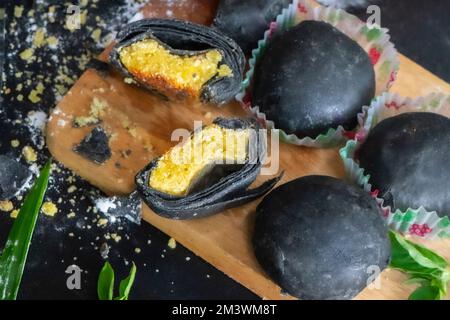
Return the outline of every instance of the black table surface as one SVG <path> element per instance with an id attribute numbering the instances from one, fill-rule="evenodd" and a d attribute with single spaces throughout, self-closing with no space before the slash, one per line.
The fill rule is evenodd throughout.
<path id="1" fill-rule="evenodd" d="M 102 214 L 93 212 L 92 204 L 87 194 L 96 190 L 87 183 L 56 163 L 46 200 L 57 204 L 58 212 L 54 217 L 40 215 L 31 246 L 19 295 L 19 299 L 95 299 L 98 273 L 105 261 L 100 254 L 100 248 L 107 243 L 110 249 L 108 259 L 116 271 L 116 278 L 126 277 L 132 261 L 136 263 L 138 270 L 136 282 L 131 295 L 132 299 L 257 299 L 258 297 L 180 245 L 173 249 L 168 248 L 169 237 L 145 222 L 139 226 L 120 219 L 105 226 L 98 224 Z M 88 60 L 103 49 L 95 35 L 101 31 L 101 38 L 105 44 L 111 39 L 104 36 L 118 30 L 132 15 L 141 1 L 119 0 L 80 1 L 82 13 L 86 12 L 81 28 L 71 32 L 64 25 L 67 14 L 67 1 L 6 1 L 5 37 L 0 43 L 5 73 L 0 108 L 0 154 L 6 154 L 26 164 L 21 154 L 22 147 L 28 145 L 38 151 L 38 164 L 42 165 L 50 157 L 38 128 L 30 129 L 29 120 L 30 112 L 48 112 L 83 71 Z M 380 1 L 382 25 L 391 29 L 392 38 L 400 52 L 411 58 L 450 83 L 450 0 L 386 0 Z M 27 63 L 20 57 L 20 53 L 31 47 L 36 30 L 45 30 L 44 39 L 54 36 L 59 42 L 57 46 L 39 45 L 34 50 L 34 60 Z M 67 277 L 66 270 L 73 263 L 83 270 L 80 290 L 68 290 L 66 283 Z M 4 244 L 13 219 L 6 213 L 0 211 L 0 248 Z M 38 87 L 41 82 L 43 87 L 39 102 L 33 103 L 28 98 L 29 93 Z M 9 142 L 15 139 L 20 140 L 20 146 L 14 149 Z M 18 5 L 23 5 L 24 11 L 20 14 L 14 9 Z M 354 11 L 362 18 L 366 17 L 365 11 Z M 16 208 L 20 207 L 20 200 L 12 199 Z M 70 186 L 76 186 L 76 192 L 67 192 Z M 17 99 L 21 93 L 24 99 Z"/>

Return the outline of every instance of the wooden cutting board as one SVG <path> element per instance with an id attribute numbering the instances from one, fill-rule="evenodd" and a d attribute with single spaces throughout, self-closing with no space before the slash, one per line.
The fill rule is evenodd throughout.
<path id="1" fill-rule="evenodd" d="M 167 103 L 145 91 L 128 84 L 118 74 L 101 75 L 93 70 L 87 70 L 53 111 L 47 126 L 47 145 L 55 158 L 97 187 L 110 194 L 129 194 L 134 188 L 134 175 L 155 157 L 163 153 L 176 142 L 170 142 L 172 130 L 179 128 L 193 129 L 194 119 L 209 123 L 217 116 L 245 116 L 236 102 L 223 107 L 181 103 Z M 255 259 L 250 242 L 257 201 L 250 204 L 224 212 L 213 217 L 191 221 L 173 221 L 159 217 L 145 206 L 143 210 L 143 218 L 172 237 L 210 263 L 263 298 L 272 299 L 290 299 L 281 295 L 279 287 L 266 276 Z M 283 183 L 303 175 L 318 174 L 343 177 L 343 168 L 337 149 L 320 150 L 280 144 L 280 167 L 285 170 Z M 72 151 L 74 145 L 79 143 L 93 127 L 75 128 L 71 125 L 75 117 L 88 115 L 94 99 L 106 106 L 101 118 L 102 125 L 111 135 L 112 158 L 103 165 L 97 165 L 79 156 Z M 206 24 L 210 23 L 218 1 L 204 0 L 186 0 L 182 1 L 152 0 L 143 10 L 144 17 L 176 17 Z M 392 90 L 406 96 L 416 96 L 436 92 L 450 93 L 450 85 L 433 75 L 405 57 L 401 56 L 401 67 L 398 79 Z M 367 288 L 356 298 L 361 299 L 406 299 L 413 288 L 402 284 L 405 279 L 401 273 L 391 270 L 382 272 L 380 288 Z M 427 242 L 428 246 L 450 259 L 450 240 Z M 265 178 L 257 179 L 256 184 L 261 183 Z"/>

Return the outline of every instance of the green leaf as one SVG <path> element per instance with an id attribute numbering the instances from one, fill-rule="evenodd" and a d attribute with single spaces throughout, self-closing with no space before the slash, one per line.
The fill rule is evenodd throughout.
<path id="1" fill-rule="evenodd" d="M 438 287 L 432 286 L 422 286 L 417 289 L 409 296 L 409 300 L 440 300 L 440 291 Z"/>
<path id="2" fill-rule="evenodd" d="M 391 240 L 392 257 L 390 265 L 393 268 L 408 272 L 428 274 L 437 274 L 444 272 L 445 270 L 442 265 L 438 255 L 434 253 L 430 254 L 431 251 L 422 247 L 415 245 L 403 238 L 398 234 L 390 231 L 389 235 Z"/>
<path id="3" fill-rule="evenodd" d="M 41 206 L 47 189 L 51 166 L 51 160 L 44 167 L 34 185 L 26 197 L 22 207 L 14 223 L 7 239 L 6 244 L 0 259 L 0 300 L 15 300 L 17 296 L 21 281 L 32 237 Z"/>
<path id="4" fill-rule="evenodd" d="M 97 292 L 98 290 L 98 296 L 100 300 L 128 300 L 130 292 L 134 283 L 137 270 L 135 263 L 133 262 L 130 272 L 127 278 L 123 279 L 120 283 L 119 290 L 119 296 L 114 298 L 114 271 L 111 265 L 107 261 L 101 271 L 99 276 L 98 283 Z"/>
<path id="5" fill-rule="evenodd" d="M 427 286 L 431 284 L 431 280 L 429 279 L 423 278 L 419 276 L 411 276 L 409 279 L 404 282 L 407 285 L 414 285 Z"/>
<path id="6" fill-rule="evenodd" d="M 442 269 L 446 269 L 449 265 L 445 258 L 444 258 L 436 253 L 420 245 L 411 242 L 405 239 L 405 241 L 411 245 L 419 252 L 425 257 L 431 261 L 432 261 L 438 266 Z"/>
<path id="7" fill-rule="evenodd" d="M 112 267 L 109 263 L 110 262 L 106 262 L 103 267 L 100 273 L 98 280 L 97 290 L 99 299 L 102 300 L 112 300 L 113 298 L 114 282 L 114 271 Z"/>
<path id="8" fill-rule="evenodd" d="M 412 283 L 422 285 L 412 293 L 410 297 L 411 300 L 438 300 L 447 297 L 447 286 L 450 279 L 450 271 L 448 270 L 449 264 L 445 259 L 436 253 L 420 245 L 414 243 L 405 239 L 395 232 L 390 231 L 389 235 L 391 240 L 392 256 L 390 266 L 409 274 L 409 279 L 405 282 L 412 285 Z"/>
<path id="9" fill-rule="evenodd" d="M 135 264 L 133 261 L 132 267 L 130 271 L 129 276 L 120 282 L 119 291 L 119 295 L 118 299 L 121 300 L 128 300 L 129 295 L 135 279 L 137 269 Z"/>

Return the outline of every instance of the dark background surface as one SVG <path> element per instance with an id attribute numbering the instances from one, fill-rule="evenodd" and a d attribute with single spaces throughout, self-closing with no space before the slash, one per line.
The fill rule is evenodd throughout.
<path id="1" fill-rule="evenodd" d="M 58 206 L 59 212 L 55 217 L 40 216 L 26 266 L 19 297 L 23 299 L 96 299 L 96 284 L 98 273 L 104 261 L 100 254 L 100 247 L 106 243 L 110 247 L 109 260 L 117 272 L 117 278 L 125 278 L 132 260 L 138 267 L 137 279 L 130 298 L 139 299 L 258 299 L 255 295 L 179 245 L 173 250 L 167 247 L 168 237 L 145 222 L 140 227 L 123 220 L 103 226 L 97 226 L 102 215 L 94 212 L 86 193 L 96 191 L 85 182 L 58 166 L 54 172 L 47 198 Z M 29 145 L 36 149 L 39 155 L 38 163 L 43 164 L 49 155 L 42 143 L 40 134 L 27 123 L 28 112 L 39 111 L 48 112 L 82 72 L 88 59 L 103 49 L 91 36 L 96 27 L 100 27 L 104 43 L 109 40 L 103 36 L 116 30 L 131 17 L 129 10 L 135 10 L 134 1 L 100 0 L 95 3 L 90 1 L 86 8 L 86 20 L 81 29 L 71 32 L 62 27 L 67 8 L 62 1 L 41 1 L 5 1 L 7 16 L 5 23 L 6 31 L 5 45 L 1 51 L 5 53 L 4 82 L 0 112 L 0 153 L 9 155 L 26 164 L 21 154 L 22 146 Z M 450 81 L 450 0 L 387 0 L 379 2 L 382 12 L 382 26 L 390 28 L 393 40 L 400 52 L 406 55 L 445 80 Z M 60 41 L 56 49 L 45 46 L 35 49 L 35 61 L 26 64 L 18 55 L 30 46 L 36 28 L 45 28 L 47 37 L 54 36 Z M 81 290 L 67 290 L 65 269 L 74 263 L 83 269 Z M 8 213 L 0 212 L 0 247 L 4 245 L 12 220 Z M 38 103 L 31 103 L 27 96 L 40 82 L 45 86 Z M 14 17 L 14 5 L 24 4 L 24 12 L 21 17 Z M 10 142 L 13 138 L 20 140 L 20 147 L 12 148 Z M 77 191 L 68 194 L 67 189 L 72 185 L 77 186 Z M 121 236 L 119 243 L 110 237 L 111 233 Z M 54 5 L 54 15 L 49 15 L 49 8 Z M 364 11 L 356 11 L 361 18 L 365 18 Z M 14 203 L 17 209 L 21 202 L 15 198 Z M 20 83 L 24 86 L 20 91 L 16 86 Z M 25 97 L 21 102 L 17 97 L 21 94 Z M 75 217 L 67 217 L 73 210 Z"/>

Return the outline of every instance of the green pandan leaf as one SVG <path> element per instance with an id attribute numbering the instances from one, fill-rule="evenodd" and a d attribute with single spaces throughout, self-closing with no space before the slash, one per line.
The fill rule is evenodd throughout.
<path id="1" fill-rule="evenodd" d="M 103 267 L 101 271 L 98 279 L 97 290 L 99 300 L 113 300 L 114 282 L 115 279 L 113 267 L 108 263 L 110 262 L 106 262 Z"/>
<path id="2" fill-rule="evenodd" d="M 130 272 L 129 276 L 120 282 L 119 291 L 119 299 L 122 300 L 128 300 L 129 295 L 135 279 L 137 269 L 135 263 L 133 262 Z"/>
<path id="3" fill-rule="evenodd" d="M 103 267 L 100 273 L 98 281 L 97 288 L 98 296 L 100 300 L 128 300 L 130 292 L 134 283 L 137 270 L 135 263 L 133 261 L 132 267 L 129 274 L 127 278 L 123 279 L 120 283 L 119 290 L 119 296 L 114 298 L 114 283 L 115 279 L 113 267 L 107 261 Z"/>
<path id="4" fill-rule="evenodd" d="M 15 300 L 17 296 L 21 281 L 32 237 L 41 206 L 47 189 L 51 166 L 51 160 L 44 167 L 34 185 L 26 197 L 22 207 L 14 223 L 7 239 L 5 247 L 0 258 L 0 300 Z"/>
<path id="5" fill-rule="evenodd" d="M 440 291 L 438 287 L 432 286 L 422 286 L 417 289 L 409 296 L 409 300 L 440 300 Z"/>

